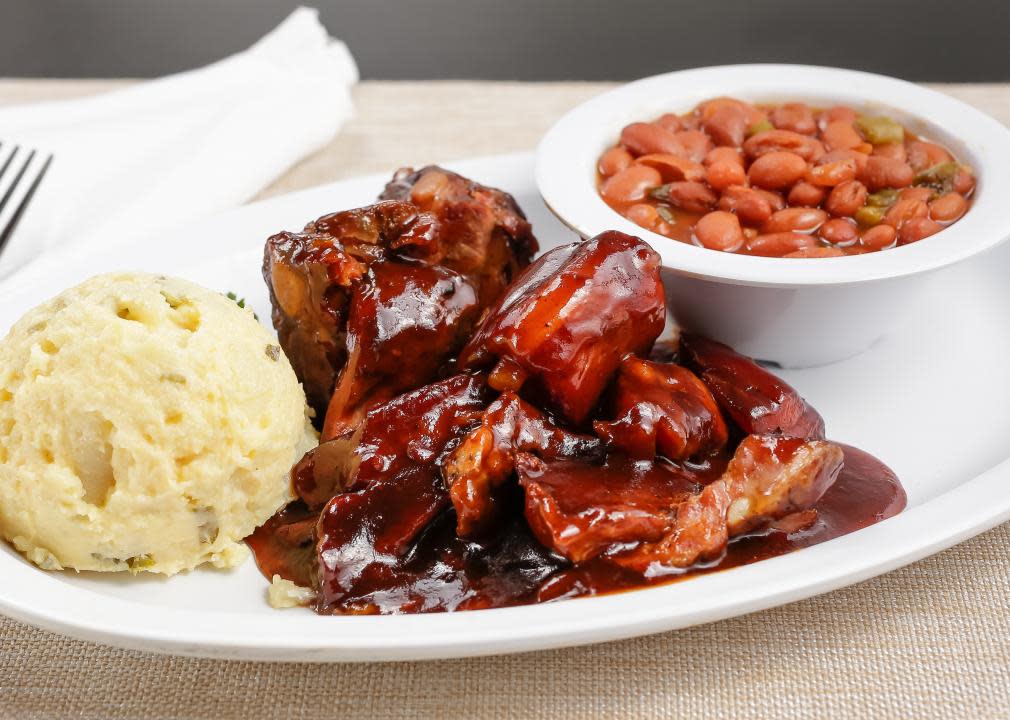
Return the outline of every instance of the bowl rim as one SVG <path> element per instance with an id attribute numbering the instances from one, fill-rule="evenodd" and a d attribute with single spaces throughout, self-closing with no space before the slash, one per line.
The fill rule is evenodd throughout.
<path id="1" fill-rule="evenodd" d="M 613 228 L 642 238 L 656 249 L 666 267 L 679 274 L 733 284 L 780 287 L 850 284 L 909 276 L 954 264 L 990 249 L 1010 237 L 1010 209 L 1003 207 L 1010 196 L 1010 130 L 988 115 L 953 97 L 898 78 L 842 68 L 783 64 L 742 64 L 686 69 L 643 78 L 595 96 L 567 112 L 544 135 L 536 150 L 535 181 L 546 206 L 566 225 L 585 238 Z M 843 103 L 885 109 L 927 136 L 945 143 L 974 170 L 978 181 L 969 212 L 949 227 L 923 241 L 879 252 L 835 258 L 799 259 L 766 258 L 715 251 L 672 240 L 634 224 L 606 205 L 596 191 L 596 161 L 601 151 L 613 144 L 624 124 L 657 116 L 663 112 L 686 112 L 705 99 L 726 95 L 768 102 L 801 98 L 822 104 Z"/>

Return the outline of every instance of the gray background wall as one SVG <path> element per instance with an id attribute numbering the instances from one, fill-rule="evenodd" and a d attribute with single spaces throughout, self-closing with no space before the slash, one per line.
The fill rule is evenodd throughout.
<path id="1" fill-rule="evenodd" d="M 1005 0 L 675 0 L 304 0 L 320 9 L 325 25 L 352 48 L 365 78 L 400 79 L 441 78 L 621 80 L 683 67 L 737 62 L 778 61 L 836 65 L 882 72 L 915 80 L 952 81 L 1010 81 L 1010 4 Z M 282 19 L 299 2 L 286 0 L 0 0 L 0 76 L 106 77 L 158 75 L 203 64 L 247 46 Z"/>

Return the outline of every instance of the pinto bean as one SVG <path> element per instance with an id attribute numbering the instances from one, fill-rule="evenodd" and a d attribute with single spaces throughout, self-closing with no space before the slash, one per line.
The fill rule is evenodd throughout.
<path id="1" fill-rule="evenodd" d="M 859 234 L 857 226 L 853 221 L 843 218 L 835 218 L 825 222 L 818 230 L 818 236 L 833 245 L 841 247 L 847 247 L 856 243 L 859 239 Z"/>
<path id="2" fill-rule="evenodd" d="M 835 121 L 827 124 L 821 135 L 821 139 L 828 151 L 841 150 L 848 150 L 860 147 L 865 142 L 856 130 L 852 123 L 841 121 Z"/>
<path id="3" fill-rule="evenodd" d="M 739 147 L 743 143 L 748 124 L 744 109 L 738 105 L 726 104 L 717 109 L 706 118 L 703 114 L 702 128 L 717 146 Z"/>
<path id="4" fill-rule="evenodd" d="M 955 174 L 952 182 L 952 186 L 955 191 L 967 197 L 974 189 L 976 181 L 971 171 L 967 168 L 963 167 L 959 167 Z"/>
<path id="5" fill-rule="evenodd" d="M 950 192 L 929 203 L 929 217 L 938 222 L 946 224 L 954 222 L 964 215 L 968 208 L 968 202 L 963 196 L 955 192 Z"/>
<path id="6" fill-rule="evenodd" d="M 701 119 L 696 112 L 680 116 L 681 126 L 680 130 L 696 130 L 700 129 L 701 123 Z"/>
<path id="7" fill-rule="evenodd" d="M 825 208 L 830 214 L 840 217 L 851 217 L 865 204 L 868 193 L 867 188 L 857 180 L 850 180 L 834 187 L 830 193 L 825 203 Z"/>
<path id="8" fill-rule="evenodd" d="M 773 212 L 781 210 L 785 208 L 787 203 L 784 197 L 779 193 L 773 191 L 757 188 L 755 189 L 764 196 L 768 201 Z"/>
<path id="9" fill-rule="evenodd" d="M 907 162 L 907 154 L 905 144 L 901 142 L 894 142 L 874 146 L 871 154 L 876 156 L 887 157 L 904 162 Z"/>
<path id="10" fill-rule="evenodd" d="M 785 255 L 802 249 L 817 246 L 817 241 L 812 235 L 790 232 L 780 232 L 768 234 L 761 234 L 747 241 L 746 245 L 747 249 L 751 254 L 772 257 L 781 257 Z"/>
<path id="11" fill-rule="evenodd" d="M 672 132 L 676 132 L 682 130 L 684 126 L 680 116 L 673 113 L 666 113 L 659 117 L 655 122 L 658 125 Z"/>
<path id="12" fill-rule="evenodd" d="M 731 161 L 723 161 L 714 163 L 708 166 L 705 172 L 705 179 L 709 186 L 719 192 L 731 186 L 745 184 L 747 176 L 743 166 Z"/>
<path id="13" fill-rule="evenodd" d="M 876 191 L 887 187 L 902 188 L 912 184 L 916 174 L 907 163 L 890 158 L 877 156 L 870 156 L 865 167 L 858 175 L 858 179 L 865 184 L 870 191 Z"/>
<path id="14" fill-rule="evenodd" d="M 882 222 L 899 230 L 908 221 L 914 218 L 928 217 L 928 208 L 925 202 L 912 198 L 899 198 L 886 212 L 883 217 Z"/>
<path id="15" fill-rule="evenodd" d="M 737 216 L 730 212 L 716 210 L 706 214 L 697 221 L 694 228 L 694 235 L 699 244 L 706 248 L 728 252 L 734 252 L 742 247 L 745 239 Z"/>
<path id="16" fill-rule="evenodd" d="M 934 193 L 932 189 L 928 187 L 910 186 L 899 191 L 898 196 L 901 199 L 912 199 L 927 203 L 932 199 Z"/>
<path id="17" fill-rule="evenodd" d="M 728 107 L 739 108 L 742 103 L 740 100 L 727 96 L 719 96 L 699 103 L 694 110 L 694 114 L 697 115 L 702 123 L 723 108 Z"/>
<path id="18" fill-rule="evenodd" d="M 644 203 L 638 203 L 633 205 L 627 210 L 626 217 L 637 225 L 650 230 L 655 229 L 661 221 L 661 219 L 655 206 Z"/>
<path id="19" fill-rule="evenodd" d="M 713 146 L 711 139 L 705 133 L 700 130 L 683 130 L 674 134 L 683 149 L 684 154 L 690 159 L 700 163 Z"/>
<path id="20" fill-rule="evenodd" d="M 622 147 L 614 147 L 607 150 L 600 158 L 598 165 L 598 170 L 603 177 L 609 177 L 617 173 L 631 165 L 633 159 L 630 153 Z"/>
<path id="21" fill-rule="evenodd" d="M 934 220 L 927 217 L 915 217 L 905 222 L 898 231 L 898 241 L 900 245 L 910 244 L 921 240 L 942 230 L 944 226 Z"/>
<path id="22" fill-rule="evenodd" d="M 881 250 L 890 247 L 894 242 L 897 234 L 895 229 L 889 225 L 880 224 L 870 228 L 863 232 L 860 241 L 862 245 L 872 250 Z"/>
<path id="23" fill-rule="evenodd" d="M 751 158 L 757 158 L 773 152 L 792 152 L 807 161 L 813 161 L 823 154 L 824 146 L 816 139 L 795 132 L 775 129 L 757 133 L 745 141 L 743 147 L 745 154 Z"/>
<path id="24" fill-rule="evenodd" d="M 722 162 L 732 162 L 744 167 L 744 160 L 740 151 L 736 148 L 724 147 L 715 147 L 704 158 L 703 164 L 707 166 Z"/>
<path id="25" fill-rule="evenodd" d="M 953 161 L 952 155 L 943 147 L 934 143 L 919 140 L 908 143 L 906 149 L 907 161 L 914 171 L 918 173 L 936 165 Z"/>
<path id="26" fill-rule="evenodd" d="M 809 183 L 822 186 L 833 187 L 855 178 L 857 173 L 857 163 L 853 158 L 849 157 L 831 162 L 819 162 L 808 170 L 806 177 Z"/>
<path id="27" fill-rule="evenodd" d="M 759 226 L 766 222 L 771 216 L 773 211 L 769 200 L 761 191 L 741 186 L 732 186 L 725 189 L 718 203 L 718 207 L 722 210 L 735 213 L 745 225 Z"/>
<path id="28" fill-rule="evenodd" d="M 810 162 L 817 162 L 827 151 L 823 144 L 820 140 L 811 137 L 811 142 L 809 150 L 810 152 Z"/>
<path id="29" fill-rule="evenodd" d="M 787 200 L 790 205 L 812 207 L 820 206 L 826 194 L 824 189 L 808 182 L 799 182 L 790 189 Z"/>
<path id="30" fill-rule="evenodd" d="M 717 112 L 727 107 L 731 107 L 742 111 L 745 119 L 749 125 L 761 120 L 766 117 L 765 113 L 751 103 L 734 98 L 725 96 L 716 98 L 704 102 L 699 105 L 696 111 L 702 122 L 710 118 Z"/>
<path id="31" fill-rule="evenodd" d="M 817 208 L 806 208 L 802 207 L 796 208 L 791 207 L 775 212 L 762 227 L 762 233 L 798 232 L 809 233 L 814 231 L 827 220 L 827 213 Z"/>
<path id="32" fill-rule="evenodd" d="M 768 118 L 777 129 L 790 131 L 806 135 L 813 135 L 818 131 L 812 109 L 804 103 L 795 103 L 785 103 L 774 108 Z"/>
<path id="33" fill-rule="evenodd" d="M 857 120 L 858 115 L 854 109 L 848 106 L 837 105 L 828 108 L 819 115 L 818 122 L 822 130 L 829 124 L 836 121 L 852 124 Z"/>
<path id="34" fill-rule="evenodd" d="M 634 162 L 654 168 L 659 172 L 664 182 L 669 182 L 685 180 L 690 181 L 701 181 L 705 176 L 705 169 L 701 164 L 677 155 L 665 154 L 649 154 L 637 158 Z"/>
<path id="35" fill-rule="evenodd" d="M 683 181 L 670 183 L 664 187 L 668 187 L 668 201 L 674 206 L 691 213 L 702 214 L 712 209 L 717 201 L 717 197 L 711 189 L 703 183 Z"/>
<path id="36" fill-rule="evenodd" d="M 836 257 L 843 256 L 847 253 L 836 247 L 812 246 L 813 247 L 804 248 L 787 254 L 782 257 L 787 258 L 813 258 Z"/>
<path id="37" fill-rule="evenodd" d="M 657 153 L 679 155 L 685 155 L 686 151 L 675 133 L 657 124 L 637 122 L 628 125 L 622 130 L 619 144 L 635 156 L 653 154 Z"/>
<path id="38" fill-rule="evenodd" d="M 745 112 L 746 118 L 749 126 L 752 126 L 757 123 L 764 122 L 768 120 L 767 112 L 761 109 L 749 102 L 743 101 L 739 101 Z"/>
<path id="39" fill-rule="evenodd" d="M 753 184 L 765 189 L 778 190 L 790 187 L 805 176 L 807 169 L 807 163 L 802 157 L 791 152 L 772 152 L 760 156 L 751 165 L 748 171 L 748 177 Z"/>
<path id="40" fill-rule="evenodd" d="M 826 153 L 817 160 L 817 165 L 841 162 L 851 162 L 855 163 L 857 174 L 864 169 L 868 161 L 869 156 L 865 153 L 859 152 L 855 150 L 834 150 Z"/>
<path id="41" fill-rule="evenodd" d="M 601 195 L 609 203 L 620 204 L 637 201 L 644 199 L 649 190 L 662 184 L 662 180 L 659 172 L 653 168 L 644 165 L 634 164 L 604 181 L 600 188 Z"/>

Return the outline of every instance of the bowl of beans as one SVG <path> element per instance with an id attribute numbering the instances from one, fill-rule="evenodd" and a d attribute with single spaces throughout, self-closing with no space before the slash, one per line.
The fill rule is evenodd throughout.
<path id="1" fill-rule="evenodd" d="M 681 71 L 639 80 L 598 96 L 569 112 L 546 134 L 537 151 L 537 183 L 546 204 L 566 224 L 587 238 L 611 228 L 644 237 L 663 257 L 670 305 L 679 324 L 720 339 L 758 358 L 793 367 L 824 364 L 857 354 L 888 332 L 935 279 L 933 272 L 978 254 L 1010 237 L 1010 215 L 1001 206 L 1010 193 L 1010 131 L 992 118 L 946 95 L 894 78 L 848 70 L 792 65 L 740 65 Z"/>

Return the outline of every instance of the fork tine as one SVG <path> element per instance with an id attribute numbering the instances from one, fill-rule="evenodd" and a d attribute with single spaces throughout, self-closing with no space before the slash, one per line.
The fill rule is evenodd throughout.
<path id="1" fill-rule="evenodd" d="M 9 239 L 18 225 L 21 218 L 47 172 L 53 160 L 53 155 L 49 154 L 16 208 L 4 228 L 0 229 L 0 254 L 3 251 Z M 12 185 L 0 203 L 0 211 L 7 202 L 15 186 L 18 185 L 37 151 L 33 150 L 26 162 L 19 172 Z"/>
<path id="2" fill-rule="evenodd" d="M 12 182 L 0 200 L 0 213 L 4 210 L 14 191 L 20 183 L 36 154 L 36 150 L 32 150 L 18 172 L 15 176 Z"/>
<path id="3" fill-rule="evenodd" d="M 19 152 L 21 146 L 15 146 L 13 150 L 4 163 L 2 167 L 0 167 L 0 179 L 2 179 L 7 170 L 11 165 L 15 155 Z"/>

